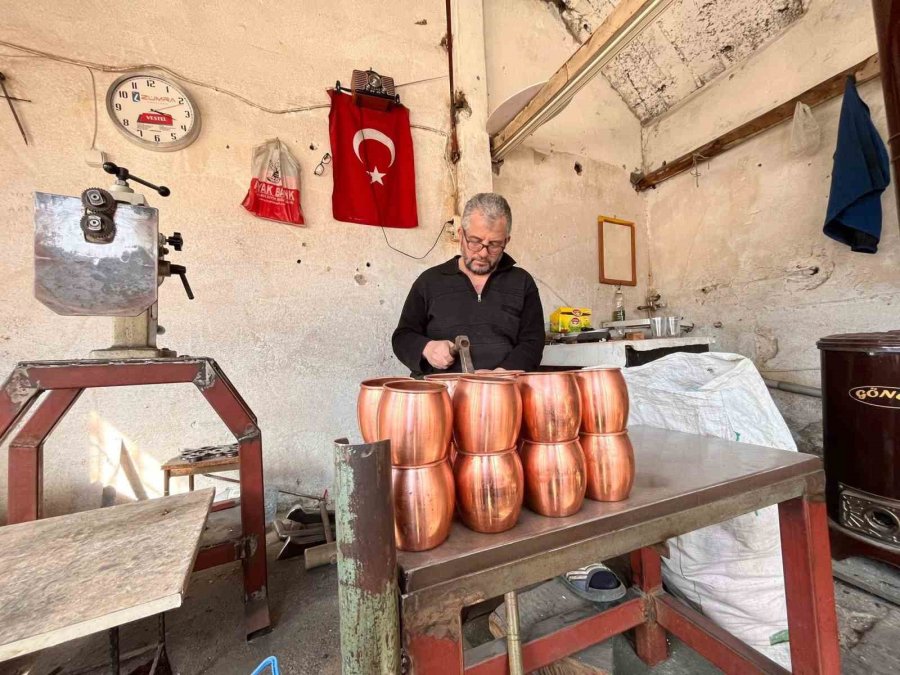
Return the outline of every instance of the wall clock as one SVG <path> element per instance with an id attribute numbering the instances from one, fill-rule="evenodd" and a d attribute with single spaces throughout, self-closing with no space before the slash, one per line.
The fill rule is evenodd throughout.
<path id="1" fill-rule="evenodd" d="M 156 75 L 140 74 L 129 74 L 115 80 L 108 90 L 106 97 L 107 111 L 116 128 L 131 141 L 144 148 L 162 152 L 178 150 L 190 145 L 198 136 L 201 125 L 199 108 L 190 95 L 181 85 Z"/>

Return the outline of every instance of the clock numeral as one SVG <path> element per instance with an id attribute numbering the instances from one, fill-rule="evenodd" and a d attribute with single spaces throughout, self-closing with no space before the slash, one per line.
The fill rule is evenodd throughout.
<path id="1" fill-rule="evenodd" d="M 183 131 L 187 131 L 187 129 L 186 125 L 182 124 L 181 127 L 181 128 Z"/>
<path id="2" fill-rule="evenodd" d="M 155 87 L 155 80 L 148 79 L 147 81 L 146 79 L 146 85 L 149 87 Z"/>
<path id="3" fill-rule="evenodd" d="M 116 103 L 115 106 L 115 110 L 117 111 L 121 111 L 122 109 L 122 107 L 120 103 Z"/>
<path id="4" fill-rule="evenodd" d="M 160 137 L 157 133 L 154 137 L 155 142 L 159 142 L 160 141 Z"/>
<path id="5" fill-rule="evenodd" d="M 177 140 L 177 134 L 173 132 L 174 133 L 170 133 L 171 139 L 174 140 L 172 141 Z"/>
<path id="6" fill-rule="evenodd" d="M 184 98 L 182 97 L 178 97 L 178 104 L 180 105 L 184 104 Z"/>
<path id="7" fill-rule="evenodd" d="M 128 98 L 128 93 L 125 91 L 119 91 L 118 94 L 120 98 Z"/>
<path id="8" fill-rule="evenodd" d="M 189 110 L 186 110 L 185 112 L 185 116 L 186 118 L 190 118 L 191 116 L 191 114 Z"/>
<path id="9" fill-rule="evenodd" d="M 122 122 L 123 126 L 127 126 L 126 127 L 130 124 L 128 119 L 123 119 Z"/>
<path id="10" fill-rule="evenodd" d="M 138 89 L 138 85 L 137 82 L 133 82 L 131 83 L 132 89 Z"/>
<path id="11" fill-rule="evenodd" d="M 170 91 L 169 87 L 167 85 L 166 87 L 166 93 L 169 93 Z"/>
<path id="12" fill-rule="evenodd" d="M 139 129 L 138 129 L 140 136 L 143 137 L 143 130 Z"/>

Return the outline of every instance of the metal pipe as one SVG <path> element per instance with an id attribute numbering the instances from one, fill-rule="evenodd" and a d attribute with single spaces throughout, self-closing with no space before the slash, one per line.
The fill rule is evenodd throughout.
<path id="1" fill-rule="evenodd" d="M 334 441 L 335 481 L 335 515 L 342 674 L 346 675 L 395 674 L 399 672 L 400 653 L 398 593 L 390 453 L 390 441 L 384 440 L 368 444 L 350 445 L 346 438 Z"/>
<path id="2" fill-rule="evenodd" d="M 894 171 L 895 196 L 897 201 L 898 212 L 900 212 L 900 4 L 894 0 L 872 0 L 875 27 L 880 61 L 881 79 L 885 103 L 889 139 L 888 144 Z"/>
<path id="3" fill-rule="evenodd" d="M 492 159 L 495 163 L 501 160 L 541 126 L 555 116 L 569 103 L 576 93 L 598 74 L 602 68 L 647 27 L 659 14 L 671 4 L 673 0 L 648 0 L 618 31 L 611 36 L 580 70 L 576 73 L 515 132 L 504 142 L 492 150 Z"/>
<path id="4" fill-rule="evenodd" d="M 509 670 L 510 675 L 524 675 L 524 668 L 521 645 L 521 641 L 517 595 L 516 591 L 512 591 L 505 594 L 504 599 L 506 611 L 507 625 L 507 651 Z"/>
<path id="5" fill-rule="evenodd" d="M 766 385 L 770 388 L 806 396 L 822 399 L 822 390 L 819 388 L 771 379 L 763 378 Z"/>

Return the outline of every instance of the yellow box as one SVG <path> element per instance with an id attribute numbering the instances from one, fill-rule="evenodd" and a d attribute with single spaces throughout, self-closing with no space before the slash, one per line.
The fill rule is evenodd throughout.
<path id="1" fill-rule="evenodd" d="M 578 332 L 591 329 L 591 309 L 587 308 L 563 307 L 558 307 L 550 316 L 550 332 L 563 333 Z"/>

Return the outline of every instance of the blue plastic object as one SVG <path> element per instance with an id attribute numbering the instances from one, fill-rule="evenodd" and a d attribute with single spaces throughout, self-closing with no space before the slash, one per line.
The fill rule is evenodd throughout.
<path id="1" fill-rule="evenodd" d="M 268 667 L 270 670 L 271 675 L 280 675 L 277 659 L 275 656 L 270 656 L 258 665 L 251 675 L 263 675 Z"/>

